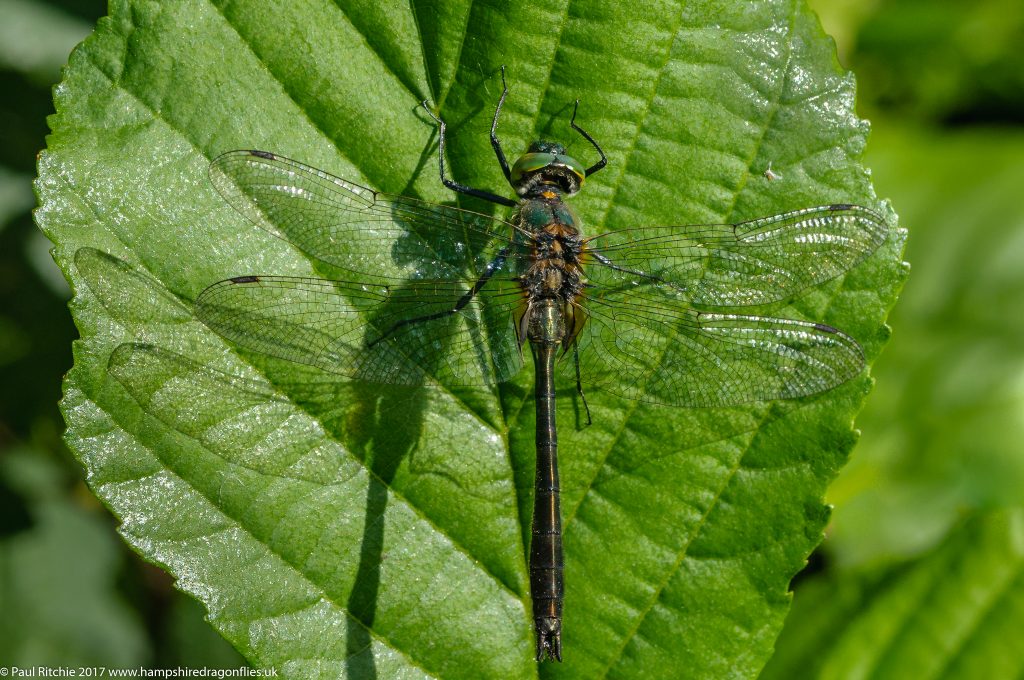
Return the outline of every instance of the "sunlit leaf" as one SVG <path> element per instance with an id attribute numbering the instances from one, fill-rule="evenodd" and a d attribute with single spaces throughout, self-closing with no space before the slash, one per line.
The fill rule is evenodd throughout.
<path id="1" fill-rule="evenodd" d="M 196 295 L 213 281 L 241 274 L 329 275 L 317 262 L 247 222 L 220 199 L 206 179 L 210 159 L 232 148 L 267 148 L 376 189 L 452 202 L 437 178 L 435 129 L 418 104 L 429 98 L 449 123 L 451 171 L 459 180 L 505 192 L 487 135 L 505 64 L 511 89 L 500 133 L 512 155 L 538 136 L 574 141 L 573 154 L 591 153 L 567 127 L 572 102 L 580 98 L 579 122 L 602 143 L 612 161 L 573 202 L 589 232 L 641 225 L 737 221 L 819 204 L 856 202 L 896 219 L 875 196 L 859 160 L 868 126 L 854 114 L 853 79 L 836 65 L 832 46 L 801 2 L 695 2 L 655 8 L 609 3 L 447 3 L 439 19 L 435 2 L 377 8 L 369 3 L 122 3 L 72 58 L 40 165 L 38 221 L 56 245 L 56 258 L 76 286 L 72 309 L 82 336 L 63 402 L 70 445 L 89 471 L 92 488 L 121 520 L 125 539 L 207 606 L 211 623 L 256 665 L 275 667 L 284 677 L 754 677 L 767 659 L 789 605 L 788 582 L 820 538 L 828 514 L 821 497 L 855 441 L 851 423 L 870 385 L 866 374 L 818 398 L 717 410 L 660 408 L 591 393 L 594 426 L 581 429 L 571 388 L 559 398 L 566 561 L 564 664 L 535 665 L 526 572 L 535 439 L 529 368 L 498 390 L 412 390 L 353 383 L 313 383 L 298 365 L 256 362 L 203 327 L 191 311 Z M 903 278 L 896 230 L 887 244 L 855 271 L 771 310 L 776 316 L 810 319 L 842 328 L 861 343 L 870 362 L 888 335 L 882 323 Z"/>

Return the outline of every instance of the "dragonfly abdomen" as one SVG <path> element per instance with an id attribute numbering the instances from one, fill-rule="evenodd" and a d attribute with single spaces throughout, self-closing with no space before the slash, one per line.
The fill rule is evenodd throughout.
<path id="1" fill-rule="evenodd" d="M 561 303 L 552 299 L 543 299 L 531 305 L 528 332 L 536 368 L 536 461 L 534 511 L 530 552 L 530 584 L 537 643 L 537 660 L 543 660 L 546 656 L 561 661 L 560 639 L 563 595 L 563 555 L 555 412 L 554 365 L 557 354 L 566 336 L 566 322 Z"/>

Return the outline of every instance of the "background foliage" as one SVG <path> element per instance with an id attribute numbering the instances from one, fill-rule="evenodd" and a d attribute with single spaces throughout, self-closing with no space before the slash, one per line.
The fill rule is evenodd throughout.
<path id="1" fill-rule="evenodd" d="M 0 665 L 102 665 L 170 667 L 199 660 L 202 665 L 233 668 L 244 662 L 202 619 L 202 607 L 173 588 L 165 573 L 139 560 L 114 533 L 114 522 L 84 486 L 83 472 L 61 443 L 63 424 L 56 404 L 61 396 L 61 375 L 71 367 L 71 340 L 77 336 L 65 306 L 70 292 L 48 253 L 50 245 L 32 223 L 32 175 L 48 129 L 45 117 L 53 111 L 52 90 L 71 49 L 86 37 L 106 8 L 95 0 L 44 1 L 4 0 L 0 2 L 0 257 L 0 613 Z"/>
<path id="2" fill-rule="evenodd" d="M 1020 52 L 1022 13 L 1018 3 L 994 0 L 971 4 L 901 0 L 861 3 L 813 2 L 839 39 L 842 58 L 859 76 L 860 112 L 874 122 L 867 158 L 880 195 L 892 198 L 911 234 L 906 255 L 915 271 L 891 320 L 895 337 L 873 371 L 878 384 L 858 425 L 864 434 L 851 462 L 830 493 L 836 508 L 828 540 L 797 587 L 796 604 L 765 677 L 787 677 L 787 670 L 815 668 L 821 677 L 903 677 L 899 670 L 928 658 L 931 677 L 1017 677 L 1016 656 L 1001 642 L 1022 625 L 1021 516 L 1024 341 L 1019 303 L 1024 275 L 1024 213 L 1015 190 L 1024 181 Z M 77 480 L 80 473 L 60 444 L 59 378 L 70 365 L 71 326 L 63 302 L 62 279 L 47 266 L 46 245 L 31 226 L 29 182 L 58 64 L 103 8 L 83 2 L 76 6 L 0 1 L 0 15 L 20 19 L 10 36 L 34 35 L 35 40 L 0 39 L 4 79 L 0 155 L 0 373 L 0 610 L 17 614 L 0 620 L 0 662 L 237 666 L 240 661 L 201 620 L 201 610 L 171 588 L 167 578 L 135 557 L 114 537 L 111 521 Z M 933 620 L 963 622 L 937 634 L 928 627 Z M 39 569 L 72 561 L 81 566 L 71 582 L 68 569 Z"/>

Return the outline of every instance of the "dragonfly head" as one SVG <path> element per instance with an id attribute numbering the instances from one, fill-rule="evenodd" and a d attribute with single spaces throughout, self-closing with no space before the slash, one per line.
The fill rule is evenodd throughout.
<path id="1" fill-rule="evenodd" d="M 517 160 L 511 169 L 511 182 L 517 194 L 524 197 L 532 195 L 540 190 L 554 186 L 567 195 L 572 195 L 578 192 L 586 176 L 582 163 L 567 155 L 564 146 L 555 142 L 537 141 L 531 144 L 526 153 Z"/>

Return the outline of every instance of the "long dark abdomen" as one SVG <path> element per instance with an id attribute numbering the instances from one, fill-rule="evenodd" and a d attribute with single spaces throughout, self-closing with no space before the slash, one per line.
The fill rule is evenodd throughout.
<path id="1" fill-rule="evenodd" d="M 563 595 L 563 561 L 557 457 L 557 444 L 553 371 L 558 344 L 531 341 L 536 369 L 536 439 L 537 457 L 535 481 L 535 497 L 530 554 L 530 580 L 537 645 L 537 659 L 542 661 L 545 656 L 561 661 L 560 639 Z"/>

